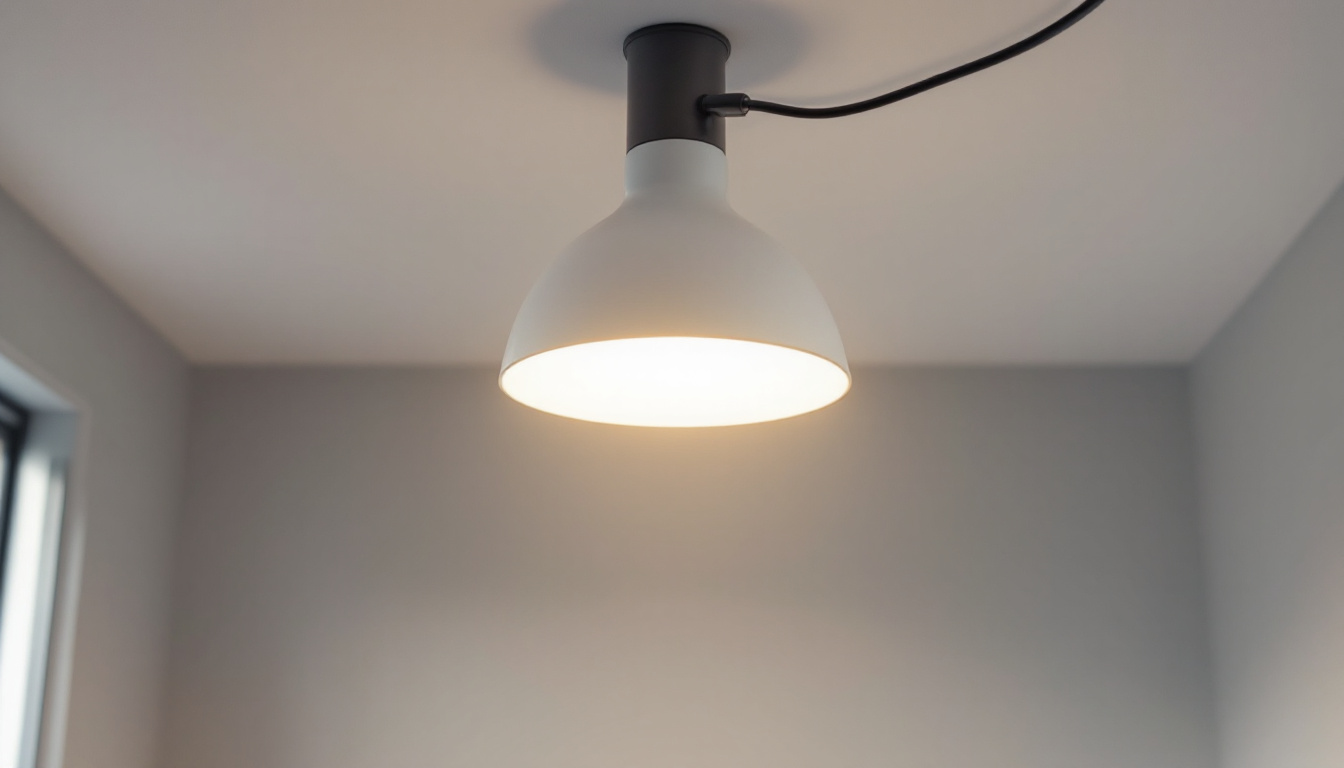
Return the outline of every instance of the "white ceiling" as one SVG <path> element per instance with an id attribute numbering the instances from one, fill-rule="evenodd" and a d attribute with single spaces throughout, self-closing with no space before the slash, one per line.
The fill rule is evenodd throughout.
<path id="1" fill-rule="evenodd" d="M 685 19 L 718 26 L 734 40 L 728 84 L 762 98 L 820 104 L 884 90 L 1009 42 L 1065 11 L 1074 0 L 496 0 L 469 4 L 416 0 L 6 0 L 0 4 L 0 182 L 193 360 L 208 362 L 492 363 L 498 360 L 516 307 L 551 255 L 619 202 L 624 125 L 622 36 L 643 23 Z M 1047 46 L 1007 65 L 891 108 L 841 121 L 811 122 L 755 114 L 728 126 L 733 199 L 740 211 L 803 257 L 827 296 L 856 363 L 1115 363 L 1186 360 L 1211 336 L 1344 177 L 1344 3 L 1330 0 L 1110 0 L 1091 17 Z"/>

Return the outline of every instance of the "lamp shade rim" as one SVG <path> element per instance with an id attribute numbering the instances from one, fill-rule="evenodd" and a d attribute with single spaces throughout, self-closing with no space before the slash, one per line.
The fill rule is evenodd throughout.
<path id="1" fill-rule="evenodd" d="M 821 352 L 797 345 L 779 342 L 767 339 L 725 335 L 668 333 L 666 334 L 634 334 L 592 338 L 555 344 L 542 349 L 538 349 L 510 358 L 506 357 L 501 366 L 499 376 L 501 380 L 506 372 L 518 364 L 539 356 L 562 349 L 600 343 L 646 339 L 696 339 L 747 343 L 777 348 L 810 355 L 833 365 L 842 371 L 848 379 L 852 377 L 847 358 L 843 356 L 838 360 Z"/>
<path id="2" fill-rule="evenodd" d="M 718 336 L 688 336 L 649 335 L 600 339 L 560 345 L 530 353 L 508 362 L 502 367 L 497 380 L 501 390 L 512 399 L 529 407 L 558 416 L 575 420 L 616 425 L 667 428 L 694 428 L 748 425 L 792 418 L 825 408 L 844 398 L 853 385 L 852 375 L 845 360 L 838 361 L 812 350 L 768 341 Z M 766 352 L 777 357 L 779 352 L 787 352 L 794 364 L 802 362 L 811 371 L 813 383 L 820 383 L 821 387 L 812 391 L 812 396 L 793 400 L 774 409 L 762 408 L 730 416 L 719 416 L 707 419 L 680 416 L 673 420 L 653 418 L 646 414 L 616 417 L 574 407 L 573 403 L 557 405 L 553 399 L 533 397 L 516 386 L 511 386 L 510 375 L 530 362 L 539 362 L 539 358 L 558 352 L 640 341 L 654 341 L 680 343 L 697 342 L 723 343 L 735 347 L 737 352 L 745 348 Z M 772 386 L 753 395 L 765 395 L 778 387 Z"/>

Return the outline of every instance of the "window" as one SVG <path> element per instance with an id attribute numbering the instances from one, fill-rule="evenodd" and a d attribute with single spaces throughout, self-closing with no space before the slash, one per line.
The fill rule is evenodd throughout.
<path id="1" fill-rule="evenodd" d="M 65 468 L 73 438 L 74 417 L 51 409 L 25 408 L 0 390 L 0 768 L 33 768 L 37 760 L 43 737 L 51 638 L 62 536 Z M 31 396 L 32 386 L 25 386 L 25 392 Z"/>
<path id="2" fill-rule="evenodd" d="M 6 397 L 0 394 L 0 670 L 8 679 L 11 664 L 5 663 L 5 656 L 15 656 L 14 643 L 8 639 L 18 636 L 14 608 L 5 609 L 19 600 L 9 587 L 12 580 L 10 573 L 11 556 L 10 552 L 19 461 L 25 437 L 28 418 L 26 411 Z M 23 724 L 10 721 L 18 716 L 15 699 L 20 699 L 22 691 L 4 680 L 0 680 L 0 711 L 5 722 L 0 722 L 0 768 L 17 765 L 19 733 Z"/>
<path id="3" fill-rule="evenodd" d="M 6 397 L 0 394 L 0 579 L 6 571 L 6 565 L 11 515 L 15 490 L 15 470 L 22 447 L 27 421 L 27 413 Z M 3 601 L 3 588 L 0 582 L 0 601 Z M 0 615 L 3 615 L 3 602 L 0 602 Z"/>

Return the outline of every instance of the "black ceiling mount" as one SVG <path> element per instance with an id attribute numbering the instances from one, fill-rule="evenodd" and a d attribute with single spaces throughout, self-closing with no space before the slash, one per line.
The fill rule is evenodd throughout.
<path id="1" fill-rule="evenodd" d="M 724 91 L 726 63 L 730 52 L 729 40 L 716 30 L 693 24 L 671 23 L 644 27 L 630 34 L 625 40 L 624 49 L 628 69 L 627 130 L 627 150 L 647 142 L 673 138 L 703 141 L 724 150 L 725 144 L 724 117 L 701 110 L 698 102 L 706 94 L 719 94 Z"/>

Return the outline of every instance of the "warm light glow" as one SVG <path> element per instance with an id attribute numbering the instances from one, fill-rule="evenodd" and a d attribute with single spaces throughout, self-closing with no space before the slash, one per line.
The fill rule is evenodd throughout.
<path id="1" fill-rule="evenodd" d="M 652 337 L 593 342 L 555 349 L 519 360 L 501 374 L 501 387 L 509 396 L 533 408 L 576 419 L 634 426 L 681 427 L 725 426 L 782 419 L 818 409 L 838 400 L 849 389 L 849 375 L 836 364 L 813 354 L 770 344 L 730 339 L 679 337 Z"/>

